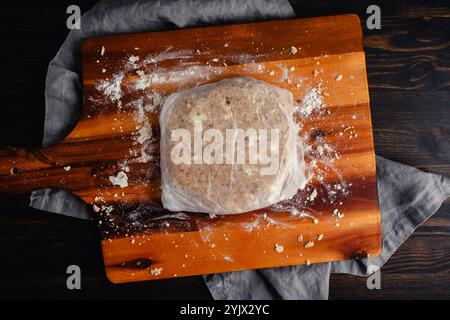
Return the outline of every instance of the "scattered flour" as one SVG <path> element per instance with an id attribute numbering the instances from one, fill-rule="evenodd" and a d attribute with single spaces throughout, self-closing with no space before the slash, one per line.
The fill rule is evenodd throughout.
<path id="1" fill-rule="evenodd" d="M 146 114 L 158 112 L 164 102 L 164 97 L 151 88 L 166 84 L 177 84 L 186 82 L 200 84 L 211 79 L 224 71 L 224 67 L 209 65 L 205 66 L 189 60 L 193 57 L 193 51 L 189 50 L 174 51 L 172 47 L 161 53 L 142 58 L 132 55 L 124 60 L 124 68 L 109 79 L 103 80 L 95 88 L 111 101 L 116 102 L 121 110 L 123 94 L 122 85 L 133 92 L 140 91 L 139 98 L 131 101 L 124 99 L 123 108 L 131 109 L 137 124 L 133 137 L 133 146 L 129 149 L 131 157 L 124 160 L 120 165 L 120 170 L 116 176 L 110 176 L 108 181 L 123 188 L 128 187 L 128 177 L 126 173 L 130 172 L 130 168 L 127 163 L 145 163 L 154 159 L 152 153 L 154 140 L 152 128 Z M 323 181 L 329 171 L 336 173 L 332 167 L 333 157 L 340 157 L 331 146 L 318 140 L 312 143 L 305 143 L 305 157 L 309 159 L 309 178 L 316 177 L 317 188 L 310 186 L 307 193 L 286 203 L 274 205 L 274 210 L 290 211 L 294 217 L 311 219 L 313 223 L 320 223 L 316 213 L 308 209 L 306 201 L 314 201 L 320 192 L 320 200 L 324 202 L 329 198 L 331 203 L 339 192 L 345 195 L 346 189 L 345 181 L 332 186 L 326 185 Z M 246 64 L 246 72 L 267 73 L 273 77 L 274 82 L 280 83 L 284 82 L 293 83 L 296 87 L 300 88 L 305 80 L 315 79 L 310 77 L 296 77 L 292 72 L 296 70 L 294 66 L 275 65 L 270 67 L 270 71 L 266 69 L 264 65 L 255 63 L 255 56 L 243 54 L 229 57 L 212 58 L 212 62 L 234 63 Z M 325 109 L 323 88 L 320 82 L 309 88 L 295 109 L 295 115 L 303 119 L 322 118 Z M 259 232 L 260 225 L 277 225 L 276 216 L 272 219 L 265 215 L 257 218 L 243 227 L 249 232 Z M 133 218 L 133 214 L 140 216 L 142 211 L 147 209 L 141 208 L 127 217 L 133 228 L 137 223 L 144 227 L 145 223 Z M 179 68 L 165 68 L 163 61 L 175 60 L 184 61 Z M 111 206 L 98 206 L 94 204 L 92 208 L 108 215 L 114 210 Z M 203 241 L 209 241 L 209 228 L 200 228 Z M 356 138 L 358 134 L 350 130 L 343 130 L 341 136 L 348 131 L 349 139 Z M 279 253 L 284 252 L 284 246 L 280 244 L 275 244 L 275 251 Z M 162 268 L 155 268 L 150 271 L 152 275 L 158 275 L 162 272 Z M 291 54 L 297 54 L 300 49 L 293 46 L 288 49 Z M 311 132 L 304 133 L 301 140 L 306 142 Z M 344 214 L 332 213 L 338 222 Z M 314 246 L 314 241 L 307 241 L 305 247 Z M 111 220 L 113 229 L 121 228 Z M 343 75 L 338 75 L 334 80 L 341 81 Z M 296 240 L 303 242 L 303 236 L 299 235 Z M 313 76 L 318 76 L 321 72 L 314 70 Z M 318 234 L 317 241 L 322 240 L 323 234 Z M 102 46 L 101 55 L 106 52 Z M 130 78 L 127 75 L 138 75 Z M 196 54 L 204 54 L 205 50 Z M 174 217 L 180 221 L 184 219 Z"/>
<path id="2" fill-rule="evenodd" d="M 314 201 L 315 197 L 316 199 L 317 193 L 317 189 L 313 189 L 313 190 L 308 197 L 309 202 L 310 201 Z"/>
<path id="3" fill-rule="evenodd" d="M 310 248 L 314 246 L 314 242 L 312 241 L 307 241 L 304 245 L 305 248 Z"/>
<path id="4" fill-rule="evenodd" d="M 166 61 L 178 59 L 188 59 L 192 58 L 193 54 L 193 51 L 188 49 L 184 50 L 171 50 L 174 48 L 170 47 L 169 46 L 166 50 L 160 53 L 152 55 L 147 56 L 144 60 L 144 64 L 157 64 L 155 63 Z"/>
<path id="5" fill-rule="evenodd" d="M 138 143 L 142 144 L 146 141 L 152 138 L 153 136 L 152 128 L 150 124 L 149 123 L 145 123 L 137 132 L 137 139 Z"/>
<path id="6" fill-rule="evenodd" d="M 139 59 L 139 56 L 137 56 L 131 55 L 128 59 L 128 61 L 132 64 L 134 64 L 139 61 L 140 57 Z"/>
<path id="7" fill-rule="evenodd" d="M 114 209 L 111 205 L 102 205 L 101 207 L 101 211 L 107 214 L 111 213 Z"/>
<path id="8" fill-rule="evenodd" d="M 324 108 L 323 96 L 322 92 L 322 88 L 320 83 L 307 91 L 301 102 L 301 105 L 297 106 L 294 112 L 303 118 L 308 118 L 314 113 Z"/>

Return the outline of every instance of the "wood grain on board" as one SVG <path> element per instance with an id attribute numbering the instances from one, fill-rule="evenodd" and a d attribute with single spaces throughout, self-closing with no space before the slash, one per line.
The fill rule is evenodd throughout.
<path id="1" fill-rule="evenodd" d="M 340 260 L 378 254 L 381 250 L 379 209 L 377 199 L 374 152 L 364 54 L 359 20 L 354 14 L 334 17 L 279 21 L 96 38 L 85 41 L 82 50 L 84 98 L 83 112 L 75 129 L 58 145 L 41 150 L 7 149 L 0 151 L 0 191 L 18 193 L 43 188 L 63 188 L 71 191 L 88 203 L 112 207 L 113 211 L 99 216 L 104 261 L 108 278 L 115 283 L 269 267 Z M 166 78 L 193 65 L 203 66 L 201 77 L 184 77 L 153 84 L 151 90 L 164 96 L 181 89 L 234 76 L 248 76 L 274 83 L 291 91 L 299 101 L 310 87 L 322 82 L 328 114 L 323 118 L 311 119 L 303 123 L 303 132 L 309 134 L 308 143 L 314 146 L 321 142 L 334 146 L 341 157 L 333 162 L 333 170 L 327 170 L 326 164 L 319 163 L 326 183 L 333 184 L 345 179 L 349 194 L 331 203 L 317 200 L 310 208 L 319 222 L 294 216 L 289 212 L 275 212 L 264 210 L 238 215 L 211 218 L 202 214 L 187 214 L 183 219 L 165 218 L 168 213 L 160 206 L 158 151 L 153 149 L 154 160 L 144 163 L 129 161 L 128 188 L 113 187 L 108 178 L 117 173 L 123 160 L 130 158 L 130 149 L 139 154 L 134 138 L 138 124 L 132 111 L 102 96 L 95 86 L 106 78 L 110 79 L 124 68 L 124 63 L 130 55 L 155 57 L 164 52 L 166 59 L 157 62 L 158 71 Z M 125 105 L 144 93 L 129 89 L 138 78 L 134 69 L 125 72 L 121 88 L 124 94 L 120 101 Z M 147 113 L 147 117 L 158 140 L 158 119 L 156 113 Z M 310 188 L 316 188 L 320 196 L 328 193 L 322 182 L 312 179 Z M 349 140 L 348 132 L 341 138 L 342 126 L 351 126 L 358 136 Z M 338 222 L 330 213 L 340 201 L 339 209 L 346 216 Z M 187 52 L 185 57 L 167 58 L 167 52 Z M 283 245 L 284 251 L 280 253 L 274 250 L 275 243 Z M 304 242 L 315 241 L 315 247 L 305 249 Z M 282 70 L 294 68 L 284 80 Z M 307 78 L 298 88 L 297 81 L 288 80 Z M 295 55 L 290 51 L 291 45 L 299 49 Z M 317 78 L 312 75 L 318 69 L 323 70 Z M 130 214 L 138 215 L 138 220 L 129 220 Z M 303 234 L 304 243 L 297 240 L 298 234 Z M 324 234 L 322 241 L 316 241 L 318 234 Z M 264 66 L 265 72 L 259 72 L 258 65 Z M 339 74 L 343 76 L 341 81 L 335 81 Z"/>

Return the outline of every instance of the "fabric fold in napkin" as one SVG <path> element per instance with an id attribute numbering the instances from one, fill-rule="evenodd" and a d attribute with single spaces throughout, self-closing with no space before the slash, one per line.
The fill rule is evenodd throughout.
<path id="1" fill-rule="evenodd" d="M 43 146 L 50 146 L 57 143 L 72 130 L 76 123 L 82 107 L 82 90 L 80 69 L 80 49 L 84 40 L 94 36 L 151 31 L 159 31 L 176 28 L 258 21 L 270 19 L 285 19 L 295 17 L 294 11 L 287 0 L 264 0 L 156 1 L 101 1 L 81 17 L 81 30 L 71 31 L 55 57 L 50 63 L 46 81 L 46 109 Z M 391 161 L 377 156 L 377 174 L 383 238 L 383 250 L 380 257 L 350 261 L 346 261 L 305 266 L 296 266 L 255 270 L 250 270 L 203 276 L 205 281 L 215 299 L 326 299 L 328 295 L 329 276 L 331 272 L 352 274 L 361 276 L 366 275 L 369 265 L 381 267 L 415 229 L 435 212 L 446 198 L 450 196 L 450 183 L 448 179 L 438 175 L 422 172 L 414 168 Z M 91 208 L 68 192 L 60 190 L 43 189 L 32 192 L 30 203 L 32 207 L 50 212 L 86 219 L 91 218 Z"/>

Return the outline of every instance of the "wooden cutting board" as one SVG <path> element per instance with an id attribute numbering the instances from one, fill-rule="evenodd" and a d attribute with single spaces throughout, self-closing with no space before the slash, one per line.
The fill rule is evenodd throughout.
<path id="1" fill-rule="evenodd" d="M 360 23 L 355 14 L 330 17 L 277 21 L 94 38 L 87 40 L 82 47 L 82 61 L 84 93 L 84 108 L 76 127 L 63 141 L 53 147 L 37 150 L 10 148 L 0 151 L 0 192 L 20 193 L 47 187 L 68 189 L 92 206 L 98 220 L 107 277 L 115 283 L 215 273 L 228 271 L 325 262 L 377 255 L 381 252 L 379 207 L 377 198 L 376 173 L 367 81 Z M 159 139 L 158 112 L 164 97 L 175 91 L 233 76 L 250 76 L 273 83 L 292 92 L 299 106 L 295 118 L 301 125 L 301 136 L 306 146 L 307 172 L 311 178 L 305 190 L 298 193 L 294 201 L 284 203 L 281 210 L 265 209 L 239 215 L 211 217 L 207 214 L 167 212 L 160 204 Z M 114 184 L 114 178 L 122 171 L 128 180 L 125 188 Z M 152 128 L 152 138 L 140 129 L 147 126 Z"/>

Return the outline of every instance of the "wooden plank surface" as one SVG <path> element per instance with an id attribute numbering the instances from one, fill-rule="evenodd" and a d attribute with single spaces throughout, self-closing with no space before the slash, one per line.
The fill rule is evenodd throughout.
<path id="1" fill-rule="evenodd" d="M 82 48 L 84 107 L 81 117 L 74 130 L 57 146 L 32 152 L 7 149 L 0 154 L 1 187 L 4 192 L 21 192 L 47 187 L 66 188 L 97 208 L 106 270 L 111 282 L 124 282 L 222 272 L 228 271 L 340 260 L 378 254 L 381 250 L 379 211 L 377 200 L 374 153 L 364 56 L 359 20 L 355 15 L 266 22 L 250 24 L 87 39 Z M 237 215 L 213 217 L 184 213 L 181 219 L 171 215 L 161 207 L 157 142 L 159 129 L 157 112 L 136 111 L 136 105 L 146 95 L 166 96 L 182 89 L 234 76 L 250 76 L 276 84 L 291 91 L 299 104 L 311 89 L 321 86 L 325 108 L 307 118 L 298 117 L 305 145 L 309 147 L 307 162 L 317 161 L 318 165 L 310 168 L 307 173 L 313 177 L 305 191 L 298 192 L 298 210 L 306 210 L 310 216 L 304 217 L 285 209 L 279 212 L 268 209 Z M 152 146 L 137 144 L 135 138 L 144 121 L 152 126 L 156 143 L 155 150 L 145 151 Z M 108 180 L 125 166 L 128 170 L 128 187 L 121 189 Z M 143 79 L 153 82 L 144 90 L 135 86 L 144 78 L 140 73 L 146 72 L 152 77 Z M 318 191 L 318 198 L 305 205 L 312 190 Z M 346 215 L 342 222 L 336 213 L 341 211 Z M 273 248 L 281 244 L 284 249 L 282 253 Z M 120 92 L 120 97 L 112 96 L 110 90 Z M 314 248 L 307 248 L 307 242 L 315 242 Z M 139 160 L 145 157 L 152 157 L 149 161 Z M 305 240 L 297 241 L 300 233 Z M 293 53 L 291 47 L 299 48 Z"/>
<path id="2" fill-rule="evenodd" d="M 434 134 L 435 130 L 448 126 L 449 111 L 448 86 L 448 73 L 444 70 L 448 49 L 439 45 L 439 39 L 445 38 L 450 14 L 445 1 L 430 1 L 426 3 L 381 1 L 377 3 L 382 9 L 382 29 L 371 31 L 364 28 L 365 38 L 375 36 L 386 41 L 377 41 L 365 46 L 376 148 L 377 154 L 430 171 L 449 176 L 450 166 L 444 155 L 447 148 L 439 142 L 449 134 L 444 131 L 441 136 Z M 19 205 L 22 201 L 27 204 L 26 198 L 0 196 L 0 226 L 4 241 L 0 242 L 0 251 L 3 257 L 0 269 L 1 297 L 82 298 L 106 297 L 175 298 L 206 298 L 210 296 L 200 277 L 194 277 L 112 286 L 105 280 L 101 251 L 98 245 L 97 228 L 90 223 L 47 214 Z M 6 108 L 16 108 L 27 113 L 40 102 L 47 64 L 66 36 L 65 21 L 65 9 L 70 2 L 63 1 L 46 6 L 44 2 L 36 3 L 31 1 L 25 6 L 18 2 L 9 4 L 0 14 L 1 33 L 4 44 L 2 51 L 5 63 L 2 85 L 5 91 Z M 366 290 L 365 279 L 346 275 L 331 275 L 329 296 L 334 299 L 357 297 L 362 299 L 383 298 L 395 299 L 416 298 L 448 298 L 448 241 L 443 241 L 449 230 L 447 224 L 449 208 L 448 203 L 406 242 L 382 270 L 382 291 Z M 364 22 L 366 3 L 359 1 L 292 1 L 297 14 L 304 17 L 356 12 Z M 65 288 L 65 268 L 74 263 L 80 265 L 83 272 L 83 291 L 70 291 Z M 411 85 L 411 76 L 423 69 L 425 76 L 415 80 L 420 86 Z M 441 267 L 423 268 L 423 256 L 433 265 Z M 96 1 L 81 3 L 83 11 Z M 429 42 L 417 42 L 418 36 L 430 38 Z M 434 61 L 429 68 L 422 69 L 428 61 Z M 407 269 L 400 267 L 404 264 L 415 266 Z M 392 86 L 392 75 L 398 81 Z M 41 263 L 42 256 L 47 257 L 45 264 Z M 409 134 L 403 139 L 406 126 Z M 418 59 L 426 63 L 413 64 Z M 390 77 L 383 76 L 388 70 Z M 414 51 L 407 49 L 414 45 Z M 424 271 L 430 272 L 426 277 Z"/>

